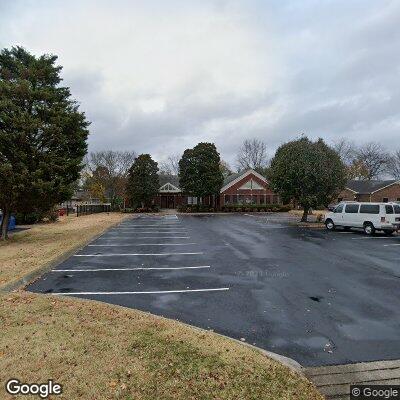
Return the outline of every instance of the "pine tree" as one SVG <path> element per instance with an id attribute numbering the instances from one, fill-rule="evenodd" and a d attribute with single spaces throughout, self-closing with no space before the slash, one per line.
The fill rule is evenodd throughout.
<path id="1" fill-rule="evenodd" d="M 61 86 L 61 66 L 56 65 L 57 56 L 51 55 L 34 56 L 21 47 L 13 47 L 9 49 L 3 49 L 0 53 L 0 207 L 3 212 L 2 237 L 6 239 L 8 221 L 11 213 L 16 211 L 49 210 L 56 204 L 68 199 L 71 195 L 72 185 L 78 178 L 82 167 L 82 160 L 87 151 L 88 122 L 84 114 L 78 111 L 78 104 L 71 97 L 69 88 Z"/>

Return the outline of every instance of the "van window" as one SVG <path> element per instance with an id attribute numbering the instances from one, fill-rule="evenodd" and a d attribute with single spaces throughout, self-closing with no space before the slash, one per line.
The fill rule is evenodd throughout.
<path id="1" fill-rule="evenodd" d="M 359 205 L 357 204 L 347 204 L 345 209 L 345 213 L 358 213 L 359 207 Z"/>
<path id="2" fill-rule="evenodd" d="M 393 206 L 389 205 L 385 205 L 386 214 L 392 214 L 394 213 L 393 208 Z"/>
<path id="3" fill-rule="evenodd" d="M 338 206 L 337 206 L 334 211 L 334 213 L 342 213 L 343 209 L 343 204 L 342 204 Z"/>
<path id="4" fill-rule="evenodd" d="M 396 214 L 400 214 L 400 205 L 394 205 L 394 213 Z"/>
<path id="5" fill-rule="evenodd" d="M 360 208 L 360 213 L 371 214 L 379 214 L 380 205 L 379 207 L 379 205 L 363 204 L 362 204 Z"/>

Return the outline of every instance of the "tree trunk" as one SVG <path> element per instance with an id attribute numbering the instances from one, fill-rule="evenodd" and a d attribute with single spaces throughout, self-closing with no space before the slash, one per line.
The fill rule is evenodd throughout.
<path id="1" fill-rule="evenodd" d="M 301 222 L 307 222 L 308 220 L 309 207 L 304 207 L 303 210 L 303 214 L 301 220 Z"/>
<path id="2" fill-rule="evenodd" d="M 8 237 L 8 226 L 10 218 L 10 211 L 9 209 L 5 207 L 3 210 L 3 214 L 1 228 L 1 238 L 2 240 L 6 240 Z"/>

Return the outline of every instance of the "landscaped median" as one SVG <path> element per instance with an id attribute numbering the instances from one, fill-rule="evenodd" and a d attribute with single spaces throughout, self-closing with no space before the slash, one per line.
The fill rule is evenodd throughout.
<path id="1" fill-rule="evenodd" d="M 63 399 L 124 399 L 173 400 L 204 399 L 266 399 L 287 400 L 292 399 L 323 400 L 309 381 L 277 362 L 266 357 L 258 351 L 207 331 L 198 330 L 177 322 L 134 310 L 104 304 L 99 302 L 23 293 L 0 294 L 0 318 L 1 324 L 0 347 L 0 399 L 7 399 L 5 384 L 9 378 L 16 378 L 25 383 L 42 383 L 51 379 L 63 387 Z"/>
<path id="2" fill-rule="evenodd" d="M 127 218 L 133 218 L 121 213 L 101 213 L 78 217 L 74 215 L 62 217 L 56 223 L 45 223 L 34 225 L 29 229 L 12 234 L 9 240 L 0 242 L 0 291 L 5 288 L 21 285 L 24 277 L 26 281 L 35 278 L 35 274 L 39 273 L 62 258 L 67 256 L 110 227 Z"/>

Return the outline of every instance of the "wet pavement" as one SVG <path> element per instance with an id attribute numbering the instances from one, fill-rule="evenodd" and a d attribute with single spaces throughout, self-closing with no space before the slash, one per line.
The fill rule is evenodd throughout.
<path id="1" fill-rule="evenodd" d="M 387 237 L 382 235 L 367 237 L 357 232 L 330 232 L 320 229 L 289 226 L 283 218 L 280 224 L 278 215 L 273 221 L 267 215 L 169 215 L 164 217 L 144 216 L 125 222 L 107 232 L 88 246 L 28 287 L 32 291 L 88 298 L 139 309 L 178 320 L 227 335 L 294 359 L 304 366 L 316 366 L 400 358 L 400 236 Z"/>

